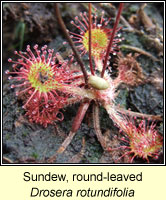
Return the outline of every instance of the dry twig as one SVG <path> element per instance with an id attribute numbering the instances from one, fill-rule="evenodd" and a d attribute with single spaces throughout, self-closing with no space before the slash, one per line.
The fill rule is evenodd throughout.
<path id="1" fill-rule="evenodd" d="M 137 52 L 144 55 L 149 57 L 154 61 L 158 61 L 158 59 L 156 57 L 149 53 L 137 47 L 132 46 L 128 45 L 121 45 L 120 47 L 125 49 L 129 49 Z"/>

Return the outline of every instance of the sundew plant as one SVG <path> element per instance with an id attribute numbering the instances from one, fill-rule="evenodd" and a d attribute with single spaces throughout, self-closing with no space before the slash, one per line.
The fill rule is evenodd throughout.
<path id="1" fill-rule="evenodd" d="M 52 163 L 56 162 L 56 157 L 64 152 L 77 132 L 88 109 L 91 105 L 93 112 L 92 117 L 96 136 L 104 151 L 111 155 L 111 153 L 119 149 L 123 149 L 123 154 L 113 161 L 120 164 L 126 156 L 129 163 L 133 163 L 134 159 L 139 158 L 149 163 L 149 158 L 157 160 L 162 151 L 163 143 L 163 138 L 156 128 L 156 124 L 160 117 L 140 113 L 136 113 L 130 110 L 126 110 L 116 103 L 119 87 L 123 84 L 133 87 L 143 83 L 145 79 L 141 65 L 136 60 L 138 54 L 133 55 L 128 53 L 125 57 L 120 51 L 120 45 L 125 39 L 121 33 L 123 26 L 118 26 L 123 12 L 124 3 L 119 3 L 115 20 L 105 17 L 104 11 L 98 16 L 96 11 L 92 15 L 92 4 L 88 3 L 88 12 L 82 12 L 71 21 L 71 25 L 73 26 L 73 30 L 67 30 L 63 21 L 57 2 L 55 8 L 58 23 L 65 37 L 73 52 L 67 60 L 63 59 L 59 59 L 60 53 L 53 49 L 48 48 L 45 44 L 42 48 L 37 44 L 33 46 L 27 45 L 26 51 L 15 51 L 14 54 L 18 57 L 17 61 L 9 57 L 8 62 L 12 64 L 12 70 L 5 70 L 9 80 L 12 80 L 11 88 L 15 90 L 15 94 L 22 99 L 22 108 L 26 113 L 25 115 L 29 122 L 39 124 L 45 128 L 50 124 L 54 124 L 58 121 L 63 121 L 64 117 L 63 113 L 63 109 L 76 103 L 81 103 L 73 121 L 71 129 L 68 135 L 55 153 L 44 162 Z M 119 130 L 118 138 L 120 144 L 116 147 L 112 147 L 109 141 L 105 137 L 100 128 L 100 121 L 99 117 L 100 107 L 104 108 L 115 125 Z M 112 54 L 116 57 L 113 65 L 117 67 L 117 77 L 112 77 L 113 70 L 110 62 Z M 83 59 L 84 55 L 88 56 L 88 64 L 84 64 Z"/>

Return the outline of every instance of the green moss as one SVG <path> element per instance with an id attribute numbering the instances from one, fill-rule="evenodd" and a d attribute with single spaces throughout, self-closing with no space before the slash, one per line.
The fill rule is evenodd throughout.
<path id="1" fill-rule="evenodd" d="M 10 133 L 9 135 L 8 133 L 5 137 L 6 140 L 9 140 L 11 137 Z"/>
<path id="2" fill-rule="evenodd" d="M 36 159 L 40 156 L 35 152 L 33 152 L 31 156 Z"/>
<path id="3" fill-rule="evenodd" d="M 137 35 L 133 33 L 124 32 L 126 33 L 123 33 L 123 36 L 125 39 L 123 43 L 129 45 L 134 46 L 139 48 L 143 48 L 143 47 L 140 40 L 140 36 Z"/>
<path id="4" fill-rule="evenodd" d="M 23 137 L 27 137 L 27 133 L 25 132 L 23 133 L 22 134 Z"/>

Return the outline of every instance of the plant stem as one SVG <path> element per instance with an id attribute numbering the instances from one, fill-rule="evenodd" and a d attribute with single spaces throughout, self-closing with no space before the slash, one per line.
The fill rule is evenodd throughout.
<path id="1" fill-rule="evenodd" d="M 113 29 L 111 37 L 108 45 L 105 58 L 103 68 L 101 73 L 101 77 L 105 76 L 104 75 L 104 73 L 106 69 L 108 59 L 110 50 L 112 46 L 114 37 L 116 32 L 116 29 L 120 19 L 121 11 L 122 13 L 124 3 L 120 3 L 117 16 L 116 19 Z"/>
<path id="2" fill-rule="evenodd" d="M 107 148 L 106 140 L 105 140 L 100 128 L 99 112 L 99 107 L 95 102 L 93 105 L 93 121 L 94 127 L 98 141 L 99 141 L 103 149 L 106 150 Z"/>
<path id="3" fill-rule="evenodd" d="M 85 101 L 87 102 L 83 102 L 80 106 L 77 113 L 76 117 L 75 117 L 73 122 L 71 131 L 74 132 L 76 132 L 79 128 L 82 121 L 85 115 L 88 108 L 89 108 L 90 102 L 91 101 Z"/>
<path id="4" fill-rule="evenodd" d="M 116 105 L 116 110 L 121 113 L 127 115 L 135 117 L 146 118 L 152 120 L 162 121 L 163 119 L 162 120 L 162 115 L 152 115 L 141 113 L 136 112 L 124 109 L 117 106 Z"/>
<path id="5" fill-rule="evenodd" d="M 78 63 L 79 63 L 80 66 L 83 74 L 84 76 L 85 82 L 87 85 L 88 77 L 88 76 L 82 60 L 73 42 L 68 33 L 65 25 L 61 16 L 60 11 L 58 5 L 58 3 L 55 3 L 55 10 L 57 19 L 61 28 L 64 33 L 64 34 L 70 45 L 74 53 Z"/>
<path id="6" fill-rule="evenodd" d="M 89 3 L 89 58 L 90 66 L 91 74 L 94 75 L 94 72 L 92 64 L 91 47 L 91 38 L 92 34 L 91 36 L 92 23 L 91 10 L 91 3 Z"/>
<path id="7" fill-rule="evenodd" d="M 79 128 L 82 121 L 90 104 L 90 101 L 88 101 L 83 103 L 82 103 L 79 108 L 76 116 L 74 119 L 71 131 L 70 131 L 68 136 L 67 137 L 63 142 L 59 148 L 54 155 L 53 155 L 46 161 L 49 163 L 53 163 L 55 161 L 58 154 L 62 154 L 66 149 L 68 145 L 69 145 L 76 133 Z"/>

